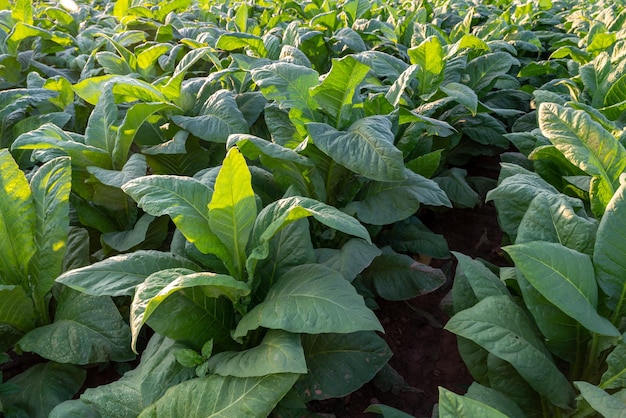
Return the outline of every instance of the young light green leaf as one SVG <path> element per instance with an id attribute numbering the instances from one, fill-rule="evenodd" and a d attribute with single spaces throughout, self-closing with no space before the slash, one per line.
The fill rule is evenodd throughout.
<path id="1" fill-rule="evenodd" d="M 35 224 L 37 215 L 32 202 L 32 193 L 26 178 L 7 149 L 0 150 L 0 284 L 26 284 L 28 262 L 37 250 L 34 238 L 35 230 Z"/>
<path id="2" fill-rule="evenodd" d="M 21 338 L 18 344 L 22 350 L 36 353 L 43 357 L 59 363 L 68 363 L 82 365 L 112 361 L 122 362 L 131 360 L 135 357 L 129 348 L 130 340 L 130 329 L 109 297 L 96 297 L 77 292 L 72 289 L 65 289 L 61 295 L 53 323 L 34 329 Z"/>
<path id="3" fill-rule="evenodd" d="M 211 375 L 207 377 L 191 379 L 171 388 L 156 402 L 140 413 L 139 418 L 151 418 L 165 416 L 184 416 L 188 418 L 227 417 L 253 418 L 261 416 L 268 416 L 283 396 L 287 393 L 298 378 L 299 374 L 274 374 L 260 377 L 240 378 L 230 376 L 226 377 Z"/>
<path id="4" fill-rule="evenodd" d="M 388 361 L 392 354 L 385 341 L 374 332 L 368 331 L 364 331 L 348 334 L 332 334 L 306 335 L 302 337 L 308 373 L 300 379 L 296 385 L 297 392 L 306 400 L 319 400 L 343 397 L 353 392 L 372 379 Z"/>
<path id="5" fill-rule="evenodd" d="M 440 386 L 439 391 L 439 404 L 438 409 L 439 417 L 444 418 L 470 418 L 474 417 L 495 418 L 504 418 L 508 416 L 494 408 L 479 401 L 456 394 Z"/>
<path id="6" fill-rule="evenodd" d="M 244 158 L 235 146 L 229 150 L 217 177 L 212 198 L 208 205 L 209 225 L 212 231 L 220 240 L 225 247 L 229 249 L 231 262 L 235 270 L 231 273 L 237 278 L 243 281 L 243 273 L 246 257 L 245 249 L 257 215 L 257 206 L 251 182 L 251 175 Z"/>
<path id="7" fill-rule="evenodd" d="M 2 404 L 6 411 L 11 407 L 21 408 L 30 417 L 46 417 L 56 405 L 72 398 L 81 387 L 86 377 L 86 371 L 78 366 L 70 364 L 60 364 L 52 362 L 46 362 L 34 365 L 22 373 L 8 380 L 7 383 L 15 385 L 21 389 L 19 393 L 2 399 Z"/>
<path id="8" fill-rule="evenodd" d="M 212 373 L 222 376 L 231 376 L 243 378 L 248 377 L 258 377 L 280 373 L 287 373 L 306 374 L 308 366 L 300 340 L 300 335 L 278 330 L 269 330 L 259 345 L 248 350 L 237 352 L 232 351 L 219 353 L 211 357 L 208 361 L 209 367 Z"/>
<path id="9" fill-rule="evenodd" d="M 404 71 L 400 75 L 394 82 L 385 95 L 388 102 L 394 106 L 396 106 L 400 103 L 405 92 L 410 86 L 412 81 L 415 80 L 416 76 L 420 70 L 420 67 L 417 65 L 411 65 Z"/>
<path id="10" fill-rule="evenodd" d="M 237 338 L 247 335 L 249 331 L 262 327 L 273 329 L 282 329 L 290 332 L 316 334 L 323 333 L 347 333 L 365 330 L 375 330 L 382 331 L 382 327 L 371 310 L 367 308 L 361 296 L 356 293 L 355 288 L 338 273 L 318 264 L 308 264 L 291 268 L 274 284 L 261 304 L 257 305 L 241 319 L 233 335 Z"/>
<path id="11" fill-rule="evenodd" d="M 557 367 L 551 358 L 550 354 L 534 331 L 530 321 L 523 310 L 508 296 L 489 296 L 470 308 L 455 314 L 446 325 L 446 329 L 460 336 L 471 340 L 496 356 L 511 364 L 524 379 L 540 394 L 557 406 L 568 409 L 574 398 L 574 391 L 567 379 Z"/>
<path id="12" fill-rule="evenodd" d="M 444 51 L 439 37 L 433 35 L 421 42 L 418 46 L 411 48 L 407 51 L 411 63 L 419 66 L 419 70 L 417 74 L 419 95 L 423 98 L 427 98 L 437 91 L 437 89 L 443 78 L 443 73 L 445 66 Z"/>
<path id="13" fill-rule="evenodd" d="M 612 396 L 596 386 L 584 381 L 573 382 L 580 391 L 583 398 L 588 402 L 591 407 L 605 417 L 616 418 L 622 418 L 626 417 L 626 404 L 616 397 Z"/>
<path id="14" fill-rule="evenodd" d="M 352 117 L 351 112 L 359 84 L 363 81 L 370 69 L 367 65 L 361 63 L 349 55 L 340 59 L 333 60 L 331 70 L 320 84 L 310 90 L 312 96 L 322 109 L 326 111 L 335 121 L 335 127 L 341 129 L 349 123 Z"/>
<path id="15" fill-rule="evenodd" d="M 113 91 L 116 102 L 131 102 L 137 100 L 150 103 L 162 103 L 167 102 L 166 97 L 154 86 L 145 81 L 133 78 L 129 76 L 107 75 L 94 77 L 85 78 L 72 86 L 77 95 L 92 105 L 96 105 L 102 92 L 106 83 L 113 83 Z"/>
<path id="16" fill-rule="evenodd" d="M 339 131 L 327 124 L 313 122 L 307 124 L 307 131 L 316 146 L 335 161 L 354 172 L 370 179 L 385 182 L 401 181 L 406 179 L 406 175 L 402 152 L 394 146 L 394 136 L 391 130 L 391 122 L 385 116 L 373 116 L 360 119 L 351 125 L 347 131 Z"/>
<path id="17" fill-rule="evenodd" d="M 69 157 L 59 157 L 43 165 L 33 176 L 30 184 L 36 216 L 34 237 L 37 250 L 28 267 L 34 296 L 42 302 L 53 287 L 55 278 L 61 273 L 66 248 L 69 224 L 69 198 L 71 187 L 71 166 Z"/>
<path id="18" fill-rule="evenodd" d="M 122 189 L 133 198 L 142 209 L 154 216 L 169 215 L 173 221 L 186 238 L 195 245 L 202 253 L 212 253 L 219 256 L 223 260 L 229 260 L 230 255 L 228 250 L 211 229 L 209 225 L 209 211 L 207 206 L 211 200 L 213 193 L 211 189 L 199 181 L 189 177 L 165 175 L 153 175 L 132 180 L 124 185 Z"/>
<path id="19" fill-rule="evenodd" d="M 69 271 L 58 277 L 56 281 L 74 289 L 95 296 L 132 296 L 136 286 L 145 281 L 147 277 L 154 273 L 162 270 L 181 267 L 200 272 L 200 267 L 191 261 L 175 254 L 150 250 L 141 250 L 130 253 L 111 257 L 84 267 Z"/>
<path id="20" fill-rule="evenodd" d="M 607 296 L 608 305 L 615 313 L 617 318 L 626 311 L 626 251 L 623 246 L 623 235 L 626 230 L 626 225 L 624 221 L 626 214 L 626 185 L 621 185 L 608 205 L 599 225 L 593 253 L 594 268 L 598 284 Z"/>
<path id="21" fill-rule="evenodd" d="M 262 38 L 248 33 L 240 32 L 234 32 L 230 33 L 223 33 L 218 39 L 215 45 L 216 48 L 228 51 L 234 51 L 245 47 L 249 47 L 261 57 L 267 56 L 267 50 L 263 42 Z"/>
<path id="22" fill-rule="evenodd" d="M 118 129 L 112 154 L 113 167 L 117 169 L 125 165 L 128 159 L 128 155 L 136 135 L 142 125 L 154 114 L 161 111 L 176 111 L 178 108 L 172 104 L 160 102 L 155 102 L 151 103 L 135 103 L 128 109 Z"/>
<path id="23" fill-rule="evenodd" d="M 598 291 L 592 263 L 589 256 L 575 251 L 556 243 L 537 241 L 509 246 L 503 248 L 512 259 L 519 270 L 542 295 L 561 310 L 591 331 L 602 335 L 613 336 L 620 336 L 619 331 L 605 318 L 596 311 L 598 299 Z"/>

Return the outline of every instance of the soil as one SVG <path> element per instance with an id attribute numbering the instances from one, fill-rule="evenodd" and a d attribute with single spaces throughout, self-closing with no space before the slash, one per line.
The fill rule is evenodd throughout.
<path id="1" fill-rule="evenodd" d="M 451 260 L 433 260 L 433 265 L 442 269 L 450 280 L 443 287 L 432 293 L 404 302 L 377 301 L 380 306 L 377 314 L 385 329 L 383 337 L 393 352 L 389 365 L 401 374 L 407 386 L 403 390 L 383 391 L 372 381 L 356 392 L 343 399 L 323 401 L 312 406 L 316 411 L 340 418 L 374 418 L 376 414 L 363 412 L 369 405 L 381 403 L 395 408 L 415 417 L 431 417 L 438 400 L 438 388 L 442 387 L 463 395 L 473 380 L 458 353 L 455 335 L 442 328 L 450 317 L 446 314 L 445 307 L 457 263 Z M 453 209 L 442 212 L 426 212 L 418 217 L 434 232 L 443 234 L 451 250 L 501 266 L 508 265 L 501 250 L 502 233 L 497 221 L 497 213 L 492 203 L 486 203 L 471 209 Z M 480 157 L 468 169 L 468 174 L 496 179 L 499 171 L 499 157 Z"/>

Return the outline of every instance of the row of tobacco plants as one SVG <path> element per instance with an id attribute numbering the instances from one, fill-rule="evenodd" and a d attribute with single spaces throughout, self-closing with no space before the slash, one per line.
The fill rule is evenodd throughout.
<path id="1" fill-rule="evenodd" d="M 394 375 L 387 363 L 392 354 L 381 335 L 384 330 L 374 313 L 377 299 L 400 301 L 439 289 L 447 277 L 428 260 L 451 258 L 445 239 L 429 230 L 418 218 L 426 211 L 477 206 L 485 197 L 497 207 L 511 267 L 499 268 L 455 252 L 458 266 L 452 291 L 454 313 L 446 328 L 459 336 L 459 351 L 476 381 L 463 396 L 441 388 L 437 416 L 526 417 L 623 417 L 626 401 L 626 343 L 624 339 L 626 303 L 626 153 L 623 129 L 626 116 L 626 12 L 611 2 L 550 1 L 512 2 L 346 0 L 225 2 L 201 0 L 95 2 L 0 0 L 0 337 L 1 362 L 16 362 L 28 352 L 43 360 L 0 383 L 0 413 L 7 417 L 245 417 L 306 415 L 309 401 L 347 396 L 375 377 Z M 468 176 L 465 167 L 480 155 L 501 155 L 503 163 L 498 185 L 485 178 Z M 123 376 L 114 382 L 83 390 L 87 373 L 112 368 Z M 369 409 L 387 417 L 407 416 L 391 407 L 376 405 Z"/>

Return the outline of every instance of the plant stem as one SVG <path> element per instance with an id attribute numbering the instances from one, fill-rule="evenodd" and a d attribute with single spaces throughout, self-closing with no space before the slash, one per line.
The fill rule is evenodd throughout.
<path id="1" fill-rule="evenodd" d="M 36 315 L 36 322 L 38 326 L 46 325 L 50 323 L 50 318 L 46 303 L 44 299 L 38 297 L 33 293 L 31 296 L 33 303 Z"/>
<path id="2" fill-rule="evenodd" d="M 598 334 L 594 333 L 592 337 L 591 347 L 587 358 L 587 362 L 586 366 L 582 375 L 582 379 L 586 381 L 590 382 L 596 365 L 596 360 L 599 343 L 599 338 Z"/>
<path id="3" fill-rule="evenodd" d="M 580 331 L 580 327 L 576 327 L 576 351 L 575 360 L 570 371 L 570 381 L 576 380 L 580 376 L 581 370 L 581 365 L 585 354 L 582 348 L 581 338 Z"/>

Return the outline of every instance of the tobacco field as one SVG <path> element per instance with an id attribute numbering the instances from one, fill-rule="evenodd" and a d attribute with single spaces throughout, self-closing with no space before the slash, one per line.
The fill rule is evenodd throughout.
<path id="1" fill-rule="evenodd" d="M 547 417 L 626 417 L 626 3 L 600 0 L 305 0 L 40 1 L 0 0 L 0 416 L 8 418 L 288 417 Z M 429 387 L 392 360 L 421 337 L 401 330 L 420 317 L 452 341 L 459 378 Z M 488 243 L 492 259 L 458 249 L 457 241 L 472 249 Z M 409 307 L 412 316 L 394 317 L 397 306 Z M 418 308 L 423 297 L 435 302 L 433 309 Z M 492 225 L 482 224 L 481 213 L 493 213 Z M 452 221 L 458 213 L 470 214 L 463 225 Z M 395 403 L 389 392 L 415 402 Z M 428 341 L 434 351 L 444 341 Z M 480 240 L 467 231 L 484 231 Z"/>

